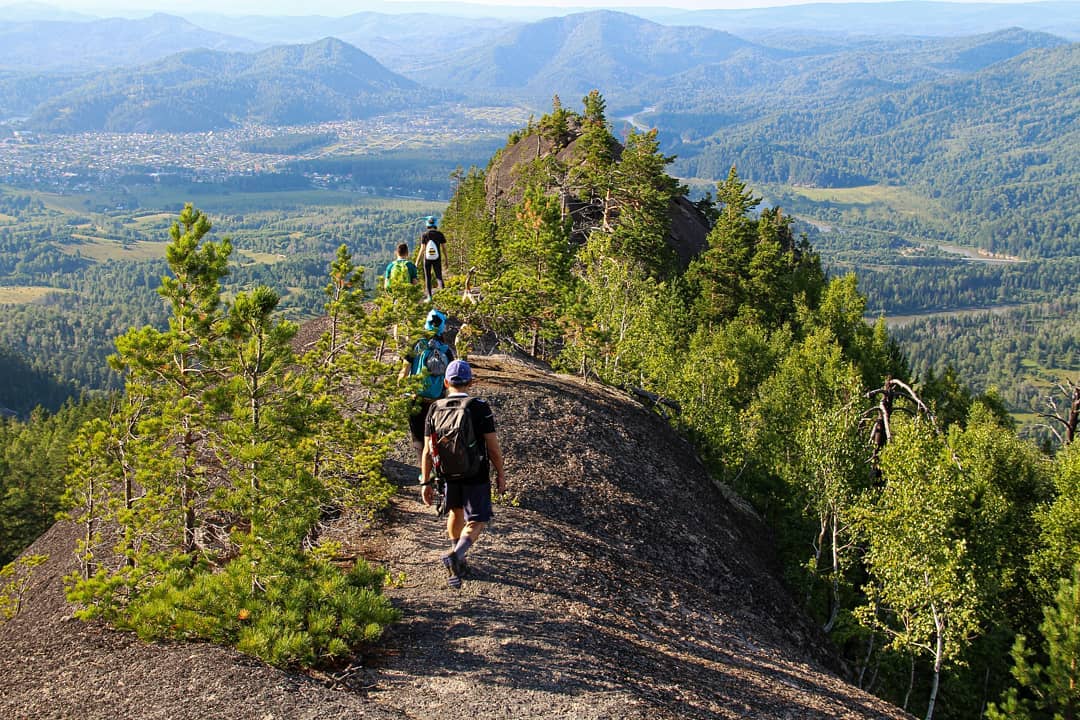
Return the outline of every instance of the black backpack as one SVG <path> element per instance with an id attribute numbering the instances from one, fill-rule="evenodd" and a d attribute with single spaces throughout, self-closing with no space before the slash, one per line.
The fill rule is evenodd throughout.
<path id="1" fill-rule="evenodd" d="M 469 410 L 469 404 L 472 398 L 464 397 L 452 397 L 439 400 L 430 407 L 429 416 L 433 431 L 432 444 L 436 474 L 447 481 L 458 481 L 473 478 L 481 472 L 486 455 L 483 439 L 477 437 Z"/>

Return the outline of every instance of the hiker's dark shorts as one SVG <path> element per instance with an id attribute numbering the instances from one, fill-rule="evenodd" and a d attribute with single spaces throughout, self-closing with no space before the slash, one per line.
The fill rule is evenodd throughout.
<path id="1" fill-rule="evenodd" d="M 409 416 L 409 427 L 412 440 L 415 443 L 423 444 L 425 435 L 425 426 L 427 415 L 434 400 L 422 399 L 417 411 Z"/>
<path id="2" fill-rule="evenodd" d="M 446 499 L 448 509 L 463 508 L 465 521 L 484 522 L 489 522 L 493 516 L 491 498 L 491 484 L 489 480 L 484 482 L 467 484 L 457 483 L 447 483 Z"/>

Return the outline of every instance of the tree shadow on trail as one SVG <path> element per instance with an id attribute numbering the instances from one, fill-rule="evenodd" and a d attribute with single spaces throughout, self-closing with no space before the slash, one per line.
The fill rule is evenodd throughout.
<path id="1" fill-rule="evenodd" d="M 642 705 L 641 716 L 713 719 L 735 717 L 876 717 L 881 715 L 837 682 L 834 687 L 820 684 L 820 674 L 805 667 L 776 660 L 783 654 L 747 640 L 740 627 L 711 628 L 712 637 L 697 637 L 695 630 L 636 603 L 633 576 L 641 572 L 647 585 L 662 581 L 658 572 L 629 565 L 613 569 L 602 556 L 608 553 L 573 541 L 573 550 L 583 554 L 551 560 L 551 553 L 563 553 L 551 538 L 570 531 L 538 518 L 525 529 L 526 518 L 512 517 L 516 527 L 482 540 L 470 558 L 474 571 L 461 590 L 446 588 L 435 561 L 446 545 L 437 525 L 417 534 L 415 550 L 427 572 L 416 592 L 400 599 L 407 619 L 387 632 L 386 643 L 398 651 L 379 665 L 408 677 L 429 676 L 466 679 L 484 685 L 576 698 L 588 706 L 594 696 L 633 698 Z M 678 603 L 711 605 L 707 597 L 691 597 L 701 589 L 681 586 L 673 589 Z M 599 582 L 605 592 L 590 592 Z M 592 567 L 585 557 L 597 558 Z M 558 564 L 571 563 L 560 572 Z"/>

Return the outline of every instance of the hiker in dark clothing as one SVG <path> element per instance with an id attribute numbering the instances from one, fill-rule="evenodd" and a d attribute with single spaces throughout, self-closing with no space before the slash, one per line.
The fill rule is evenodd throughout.
<path id="1" fill-rule="evenodd" d="M 420 238 L 417 265 L 422 258 L 426 292 L 426 300 L 432 301 L 433 285 L 440 289 L 444 288 L 442 273 L 442 260 L 446 239 L 442 232 L 436 228 L 436 219 L 432 216 L 428 216 L 426 223 L 426 228 Z"/>
<path id="2" fill-rule="evenodd" d="M 384 273 L 384 287 L 388 290 L 397 287 L 415 284 L 418 280 L 418 271 L 416 266 L 409 258 L 409 248 L 407 243 L 401 243 L 397 246 L 395 259 L 388 264 Z"/>
<path id="3" fill-rule="evenodd" d="M 471 368 L 464 360 L 454 360 L 447 369 L 445 379 L 448 395 L 434 405 L 426 420 L 424 452 L 421 463 L 421 477 L 429 477 L 433 467 L 448 463 L 446 445 L 439 441 L 438 430 L 444 418 L 451 417 L 456 408 L 464 407 L 464 422 L 472 423 L 472 437 L 477 441 L 475 452 L 480 453 L 476 473 L 459 478 L 446 477 L 447 532 L 452 545 L 451 551 L 441 557 L 451 587 L 460 587 L 462 575 L 467 572 L 466 555 L 492 517 L 490 469 L 494 466 L 496 474 L 496 488 L 500 494 L 506 492 L 506 485 L 502 452 L 496 433 L 494 418 L 490 405 L 482 398 L 470 398 L 467 392 L 473 380 Z M 434 496 L 433 483 L 422 483 L 422 501 L 430 506 Z"/>
<path id="4" fill-rule="evenodd" d="M 424 450 L 425 422 L 430 406 L 445 394 L 444 375 L 447 367 L 454 358 L 454 350 L 442 340 L 448 317 L 440 310 L 434 309 L 428 313 L 425 324 L 425 330 L 430 334 L 420 339 L 405 357 L 405 363 L 398 377 L 403 378 L 408 375 L 423 375 L 427 371 L 418 394 L 418 402 L 415 410 L 409 417 L 409 426 L 412 443 L 417 453 L 417 464 L 421 464 Z M 422 475 L 421 482 L 428 476 Z"/>

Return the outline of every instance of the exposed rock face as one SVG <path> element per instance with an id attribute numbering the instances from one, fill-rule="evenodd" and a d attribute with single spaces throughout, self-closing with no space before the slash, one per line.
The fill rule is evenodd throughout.
<path id="1" fill-rule="evenodd" d="M 59 523 L 29 550 L 51 556 L 34 577 L 21 614 L 0 628 L 0 717 L 85 718 L 584 718 L 902 718 L 903 712 L 854 688 L 829 671 L 824 641 L 777 580 L 766 531 L 751 513 L 709 478 L 688 445 L 660 418 L 620 393 L 498 356 L 472 358 L 477 378 L 475 394 L 488 398 L 495 410 L 514 505 L 498 504 L 496 522 L 469 554 L 474 573 L 461 590 L 448 589 L 438 556 L 447 546 L 442 521 L 417 501 L 412 451 L 404 441 L 385 470 L 400 487 L 389 512 L 372 525 L 344 518 L 330 531 L 352 551 L 405 576 L 401 583 L 386 590 L 405 618 L 350 668 L 309 677 L 271 668 L 233 651 L 204 644 L 145 644 L 133 636 L 74 620 L 60 588 L 63 575 L 74 570 L 75 527 Z"/>
<path id="2" fill-rule="evenodd" d="M 497 204 L 512 205 L 520 202 L 524 191 L 520 179 L 520 168 L 533 161 L 554 154 L 557 159 L 569 168 L 578 164 L 581 153 L 577 125 L 571 124 L 571 134 L 576 138 L 556 153 L 553 141 L 537 132 L 531 133 L 506 148 L 489 169 L 485 179 L 489 207 Z M 703 214 L 683 196 L 671 202 L 671 222 L 666 240 L 675 251 L 683 268 L 707 247 L 708 223 Z M 569 193 L 563 191 L 562 199 L 566 208 L 577 218 L 590 215 L 585 202 Z M 584 243 L 585 236 L 577 231 L 574 239 Z M 592 224 L 599 224 L 598 217 L 590 217 Z M 616 150 L 616 157 L 622 150 L 620 145 Z M 575 229 L 584 223 L 576 222 Z"/>

